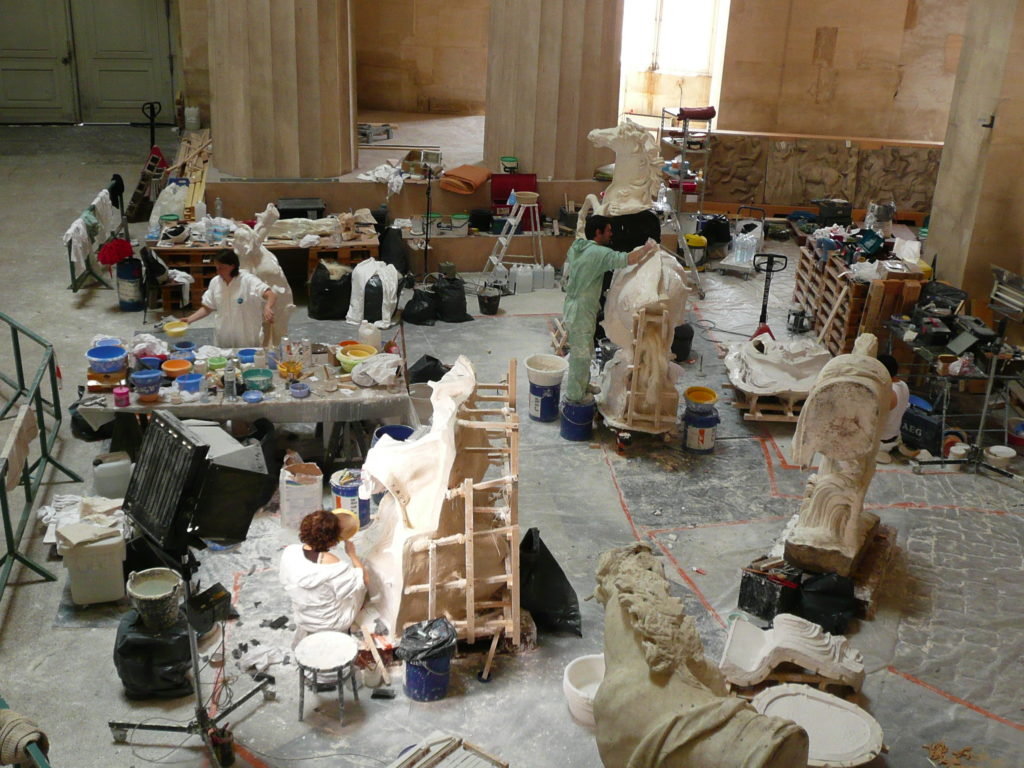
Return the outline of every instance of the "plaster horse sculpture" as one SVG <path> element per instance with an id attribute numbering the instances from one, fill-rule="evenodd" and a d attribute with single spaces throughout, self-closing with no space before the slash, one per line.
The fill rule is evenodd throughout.
<path id="1" fill-rule="evenodd" d="M 874 474 L 881 433 L 889 407 L 891 380 L 886 368 L 876 359 L 877 339 L 873 334 L 862 334 L 856 339 L 852 353 L 838 356 L 823 367 L 799 415 L 793 445 L 795 461 L 806 468 L 818 452 L 823 456 L 818 472 L 809 478 L 797 519 L 784 533 L 786 561 L 798 567 L 822 573 L 834 572 L 847 578 L 854 572 L 879 522 L 879 516 L 863 510 L 864 498 Z"/>
<path id="2" fill-rule="evenodd" d="M 612 181 L 605 191 L 601 202 L 595 195 L 588 194 L 579 211 L 576 235 L 579 239 L 585 237 L 585 222 L 588 215 L 622 216 L 650 211 L 662 182 L 662 160 L 655 138 L 647 130 L 627 118 L 614 127 L 603 129 L 594 129 L 588 133 L 588 140 L 597 147 L 611 148 L 615 153 L 615 166 Z"/>
<path id="3" fill-rule="evenodd" d="M 277 347 L 288 332 L 288 325 L 290 317 L 295 308 L 294 297 L 283 270 L 274 254 L 263 246 L 273 224 L 278 221 L 280 215 L 274 204 L 269 204 L 263 212 L 257 215 L 257 222 L 255 230 L 244 224 L 238 224 L 234 234 L 233 249 L 239 260 L 240 268 L 249 271 L 264 282 L 281 297 L 275 308 L 275 317 L 272 324 L 264 322 L 263 329 L 263 346 L 267 348 Z"/>
<path id="4" fill-rule="evenodd" d="M 362 626 L 383 622 L 396 641 L 405 625 L 444 615 L 452 622 L 461 638 L 471 642 L 485 636 L 493 636 L 492 649 L 502 634 L 513 644 L 519 644 L 518 550 L 519 536 L 517 513 L 518 450 L 513 361 L 506 396 L 479 394 L 482 389 L 502 386 L 478 383 L 470 361 L 461 355 L 441 381 L 431 383 L 433 411 L 430 432 L 414 440 L 396 441 L 385 435 L 368 453 L 362 471 L 371 492 L 387 491 L 378 508 L 376 543 L 364 557 L 371 598 L 356 621 Z M 514 436 L 512 444 L 501 448 L 494 443 L 510 433 Z M 505 408 L 492 407 L 504 399 Z M 482 414 L 498 420 L 482 421 Z"/>
<path id="5" fill-rule="evenodd" d="M 754 686 L 772 677 L 776 668 L 785 663 L 794 664 L 818 676 L 823 684 L 843 684 L 858 692 L 863 682 L 865 671 L 862 654 L 851 646 L 847 637 L 826 633 L 820 625 L 791 614 L 776 614 L 771 629 L 762 630 L 749 621 L 739 618 L 731 623 L 719 669 L 730 683 L 745 687 Z"/>
<path id="6" fill-rule="evenodd" d="M 603 326 L 610 340 L 620 348 L 604 368 L 598 407 L 606 422 L 614 429 L 659 433 L 675 428 L 679 396 L 675 383 L 682 369 L 672 361 L 671 345 L 675 328 L 685 321 L 687 301 L 691 292 L 683 269 L 673 255 L 660 248 L 642 257 L 639 263 L 616 271 L 608 292 Z"/>
<path id="7" fill-rule="evenodd" d="M 807 765 L 808 743 L 806 732 L 789 720 L 757 714 L 747 701 L 727 694 L 724 680 L 712 662 L 707 659 L 693 618 L 684 615 L 682 601 L 670 595 L 663 567 L 646 544 L 635 543 L 600 555 L 595 596 L 605 607 L 604 651 L 605 675 L 593 701 L 598 751 L 605 766 L 640 768 L 800 768 Z"/>

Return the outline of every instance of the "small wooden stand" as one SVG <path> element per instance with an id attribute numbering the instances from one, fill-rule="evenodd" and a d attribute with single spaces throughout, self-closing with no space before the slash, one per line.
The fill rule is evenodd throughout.
<path id="1" fill-rule="evenodd" d="M 744 420 L 753 421 L 788 422 L 793 423 L 798 422 L 799 414 L 806 397 L 786 397 L 748 393 L 732 385 L 728 385 L 734 390 L 733 406 L 749 412 L 743 414 Z"/>

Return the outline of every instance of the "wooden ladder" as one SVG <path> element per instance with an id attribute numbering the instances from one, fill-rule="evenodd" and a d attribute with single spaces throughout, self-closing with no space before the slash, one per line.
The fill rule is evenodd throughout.
<path id="1" fill-rule="evenodd" d="M 160 166 L 163 160 L 161 155 L 151 151 L 142 171 L 137 185 L 131 197 L 125 212 L 125 216 L 128 221 L 134 221 L 142 203 L 147 199 L 153 181 L 163 175 Z"/>

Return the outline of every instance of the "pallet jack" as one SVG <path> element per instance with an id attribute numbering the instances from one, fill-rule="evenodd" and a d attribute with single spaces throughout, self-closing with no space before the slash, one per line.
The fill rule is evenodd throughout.
<path id="1" fill-rule="evenodd" d="M 767 312 L 771 281 L 774 273 L 784 270 L 788 264 L 788 257 L 780 254 L 754 254 L 753 263 L 755 272 L 765 272 L 765 282 L 761 311 L 757 327 L 751 338 L 766 333 L 774 340 L 776 338 L 767 323 Z"/>

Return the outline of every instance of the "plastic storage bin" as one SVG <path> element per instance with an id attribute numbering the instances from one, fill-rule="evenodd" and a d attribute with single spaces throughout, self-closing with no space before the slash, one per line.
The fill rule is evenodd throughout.
<path id="1" fill-rule="evenodd" d="M 72 601 L 78 605 L 117 601 L 126 595 L 123 571 L 123 563 L 126 551 L 124 539 L 121 535 L 71 547 L 58 546 L 58 552 L 62 555 L 64 564 L 68 571 Z"/>

